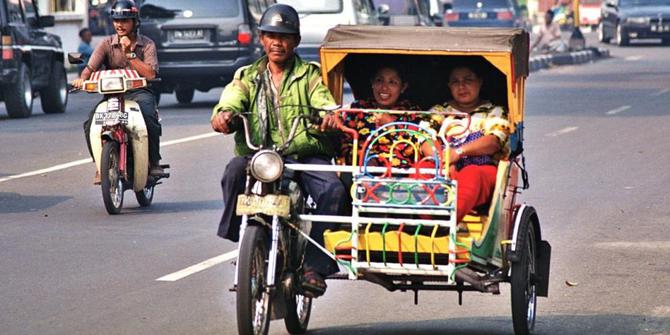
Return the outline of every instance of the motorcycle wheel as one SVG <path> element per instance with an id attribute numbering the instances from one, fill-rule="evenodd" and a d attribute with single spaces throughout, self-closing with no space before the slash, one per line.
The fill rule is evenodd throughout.
<path id="1" fill-rule="evenodd" d="M 512 264 L 511 273 L 511 300 L 513 325 L 515 334 L 523 335 L 532 333 L 535 325 L 537 301 L 537 296 L 536 285 L 534 281 L 536 266 L 537 250 L 535 230 L 529 215 L 522 219 L 521 225 L 519 228 L 517 246 L 519 249 L 519 260 Z"/>
<path id="2" fill-rule="evenodd" d="M 154 194 L 154 186 L 152 185 L 153 186 L 148 186 L 143 189 L 142 191 L 136 192 L 135 193 L 135 194 L 137 201 L 141 207 L 147 207 L 151 205 L 152 203 L 153 198 Z"/>
<path id="3" fill-rule="evenodd" d="M 246 229 L 239 248 L 238 265 L 237 292 L 237 322 L 239 334 L 243 334 L 264 335 L 268 333 L 271 311 L 271 298 L 265 287 L 268 263 L 267 234 L 262 227 L 254 226 L 249 225 Z"/>
<path id="4" fill-rule="evenodd" d="M 112 215 L 120 213 L 123 202 L 123 194 L 124 190 L 123 181 L 119 169 L 119 143 L 112 141 L 107 141 L 103 146 L 101 157 L 100 166 L 102 196 L 105 207 L 108 213 Z"/>
<path id="5" fill-rule="evenodd" d="M 300 294 L 294 288 L 287 298 L 286 305 L 286 314 L 284 321 L 287 331 L 291 334 L 302 334 L 306 332 L 310 318 L 312 305 L 312 298 L 307 297 Z"/>

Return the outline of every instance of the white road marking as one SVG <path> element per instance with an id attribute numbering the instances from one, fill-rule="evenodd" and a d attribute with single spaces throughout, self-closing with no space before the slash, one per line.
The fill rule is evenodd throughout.
<path id="1" fill-rule="evenodd" d="M 546 134 L 545 136 L 554 137 L 568 133 L 575 131 L 579 128 L 577 127 L 567 127 L 557 131 Z"/>
<path id="2" fill-rule="evenodd" d="M 175 272 L 161 277 L 156 279 L 156 281 L 164 281 L 173 282 L 184 278 L 188 276 L 204 270 L 237 257 L 238 252 L 235 250 L 230 252 L 211 258 L 199 263 L 181 270 Z"/>
<path id="3" fill-rule="evenodd" d="M 670 241 L 642 241 L 638 242 L 624 241 L 618 241 L 616 242 L 603 242 L 595 243 L 595 248 L 606 249 L 632 249 L 630 248 L 639 249 L 645 249 L 645 253 L 650 250 L 659 251 L 670 251 Z"/>
<path id="4" fill-rule="evenodd" d="M 641 57 L 643 56 L 636 55 L 635 56 L 631 56 L 625 57 L 625 60 L 628 61 L 637 61 L 643 58 Z"/>
<path id="5" fill-rule="evenodd" d="M 624 106 L 619 107 L 611 110 L 605 113 L 608 115 L 614 115 L 622 112 L 627 110 L 631 108 L 632 107 L 628 105 L 624 105 Z"/>
<path id="6" fill-rule="evenodd" d="M 655 97 L 657 97 L 669 92 L 670 92 L 670 88 L 666 89 L 664 89 L 650 94 L 650 96 Z"/>
<path id="7" fill-rule="evenodd" d="M 83 159 L 61 164 L 46 168 L 28 172 L 9 176 L 0 178 L 0 183 L 16 179 L 24 178 L 47 173 L 62 170 L 73 167 L 89 163 L 92 163 L 92 159 L 88 158 L 89 159 Z M 218 133 L 213 132 L 172 140 L 161 143 L 161 147 L 163 147 L 199 140 L 219 135 Z"/>

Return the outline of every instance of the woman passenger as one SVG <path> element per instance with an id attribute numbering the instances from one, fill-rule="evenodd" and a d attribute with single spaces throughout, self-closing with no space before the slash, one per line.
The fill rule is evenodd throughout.
<path id="1" fill-rule="evenodd" d="M 372 98 L 359 100 L 352 103 L 350 108 L 395 110 L 404 111 L 415 111 L 422 110 L 417 105 L 413 104 L 406 99 L 400 99 L 409 86 L 399 66 L 381 65 L 371 80 Z M 406 122 L 418 124 L 418 114 L 395 114 L 379 112 L 371 113 L 355 112 L 357 113 L 347 113 L 344 118 L 344 125 L 359 132 L 359 154 L 364 143 L 372 132 L 382 126 L 392 122 Z M 380 160 L 390 162 L 393 167 L 409 168 L 413 165 L 415 153 L 411 147 L 401 143 L 395 147 L 395 153 L 390 153 L 393 143 L 409 137 L 406 133 L 392 133 L 379 138 L 371 151 L 380 156 Z M 342 151 L 337 163 L 349 165 L 352 163 L 352 139 L 348 136 L 343 136 L 341 145 Z M 392 130 L 390 128 L 386 128 L 382 131 Z"/>
<path id="2" fill-rule="evenodd" d="M 456 118 L 448 115 L 440 124 L 434 125 L 434 129 L 439 129 L 438 134 L 444 138 L 450 138 L 449 162 L 451 167 L 450 177 L 458 182 L 457 207 L 457 222 L 461 221 L 466 214 L 476 207 L 489 202 L 495 187 L 497 172 L 497 163 L 504 154 L 509 133 L 509 123 L 506 117 L 506 111 L 501 107 L 479 97 L 483 82 L 481 76 L 476 73 L 471 65 L 458 65 L 451 70 L 448 78 L 448 85 L 452 99 L 443 104 L 432 107 L 431 111 L 438 113 L 451 112 L 461 112 L 470 114 L 469 131 L 461 136 L 450 136 L 463 131 L 462 127 L 449 127 Z M 426 156 L 432 155 L 432 150 L 425 144 L 423 150 Z"/>

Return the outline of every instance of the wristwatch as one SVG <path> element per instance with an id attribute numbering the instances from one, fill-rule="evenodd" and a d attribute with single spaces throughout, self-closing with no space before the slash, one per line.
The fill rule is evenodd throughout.
<path id="1" fill-rule="evenodd" d="M 125 54 L 127 60 L 129 60 L 136 59 L 137 57 L 136 53 L 132 52 L 128 53 Z"/>

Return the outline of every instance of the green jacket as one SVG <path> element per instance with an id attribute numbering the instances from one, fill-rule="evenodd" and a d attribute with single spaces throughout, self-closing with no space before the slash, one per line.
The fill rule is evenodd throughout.
<path id="1" fill-rule="evenodd" d="M 260 117 L 257 104 L 257 98 L 263 72 L 267 70 L 267 57 L 263 56 L 251 65 L 242 67 L 236 71 L 232 82 L 225 87 L 221 95 L 219 103 L 214 107 L 212 117 L 223 111 L 229 111 L 235 114 L 245 113 L 249 121 L 252 144 L 259 145 L 263 139 L 259 129 Z M 327 87 L 322 82 L 319 64 L 305 62 L 296 55 L 291 68 L 284 73 L 279 93 L 279 106 L 286 106 L 297 105 L 304 106 L 321 107 L 334 106 L 335 102 Z M 326 155 L 332 158 L 336 149 L 332 134 L 326 133 L 310 128 L 305 132 L 305 124 L 301 122 L 296 133 L 296 137 L 284 153 L 301 157 L 316 155 Z M 282 145 L 288 136 L 295 117 L 308 114 L 309 110 L 303 107 L 283 107 L 279 110 L 280 118 L 278 123 L 275 117 L 270 117 L 270 136 L 274 145 Z M 235 154 L 239 156 L 252 154 L 253 150 L 249 149 L 246 144 L 243 129 L 236 129 L 235 138 L 236 145 Z"/>

